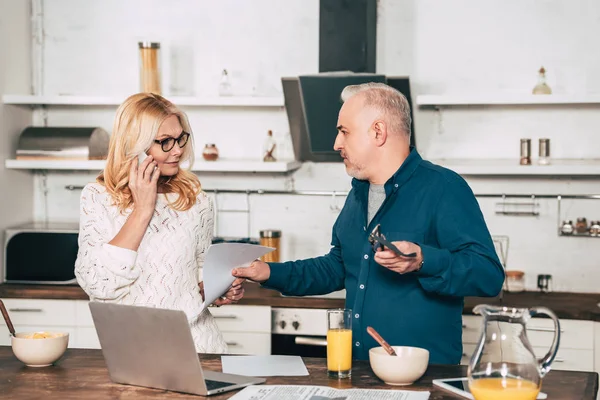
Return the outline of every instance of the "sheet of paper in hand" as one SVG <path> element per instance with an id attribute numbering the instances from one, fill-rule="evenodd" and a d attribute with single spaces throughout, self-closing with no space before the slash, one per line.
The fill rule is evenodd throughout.
<path id="1" fill-rule="evenodd" d="M 211 304 L 226 292 L 236 278 L 232 276 L 232 270 L 238 267 L 248 267 L 253 261 L 275 249 L 270 247 L 241 243 L 220 243 L 209 246 L 205 258 L 203 269 L 203 274 L 205 301 L 202 308 Z"/>

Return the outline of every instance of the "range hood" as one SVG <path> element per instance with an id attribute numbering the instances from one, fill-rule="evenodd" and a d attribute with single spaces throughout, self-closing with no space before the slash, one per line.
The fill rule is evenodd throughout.
<path id="1" fill-rule="evenodd" d="M 396 88 L 406 96 L 412 109 L 412 103 L 410 92 L 409 77 L 389 77 L 379 74 L 343 72 L 335 72 L 282 78 L 282 82 L 285 104 L 294 151 L 295 159 L 299 161 L 328 162 L 342 162 L 341 156 L 333 148 L 337 132 L 336 128 L 339 111 L 342 105 L 340 96 L 343 89 L 348 85 L 359 84 L 369 82 L 381 82 Z M 414 129 L 412 129 L 411 144 L 415 146 L 414 137 Z"/>

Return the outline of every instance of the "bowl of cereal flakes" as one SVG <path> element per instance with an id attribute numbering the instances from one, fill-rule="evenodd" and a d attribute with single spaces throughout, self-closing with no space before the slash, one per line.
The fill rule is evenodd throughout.
<path id="1" fill-rule="evenodd" d="M 61 358 L 67 348 L 70 334 L 62 332 L 50 332 L 42 331 L 40 332 L 27 332 L 17 333 L 11 337 L 13 353 L 17 358 L 28 366 L 33 367 L 40 367 L 49 366 Z"/>

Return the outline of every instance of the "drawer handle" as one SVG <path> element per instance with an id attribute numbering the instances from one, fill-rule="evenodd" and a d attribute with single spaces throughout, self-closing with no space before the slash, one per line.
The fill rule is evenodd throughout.
<path id="1" fill-rule="evenodd" d="M 327 341 L 325 338 L 321 339 L 315 338 L 299 337 L 295 337 L 295 344 L 300 345 L 316 346 L 320 346 L 324 347 L 327 346 Z"/>
<path id="2" fill-rule="evenodd" d="M 555 357 L 554 362 L 562 363 L 566 361 L 565 360 L 561 358 L 556 358 Z"/>
<path id="3" fill-rule="evenodd" d="M 531 331 L 546 332 L 550 332 L 554 333 L 556 329 L 552 328 L 542 328 L 544 327 L 534 328 L 535 327 L 529 328 L 528 326 L 527 330 Z M 564 333 L 564 329 L 560 329 L 560 333 Z"/>
<path id="4" fill-rule="evenodd" d="M 26 308 L 13 308 L 8 310 L 11 312 L 43 312 L 43 310 L 42 309 Z"/>
<path id="5" fill-rule="evenodd" d="M 238 346 L 238 343 L 236 342 L 227 342 L 225 343 L 229 346 Z"/>
<path id="6" fill-rule="evenodd" d="M 216 315 L 212 316 L 215 318 L 222 319 L 237 319 L 238 317 L 237 315 L 231 314 L 224 314 L 222 315 Z"/>

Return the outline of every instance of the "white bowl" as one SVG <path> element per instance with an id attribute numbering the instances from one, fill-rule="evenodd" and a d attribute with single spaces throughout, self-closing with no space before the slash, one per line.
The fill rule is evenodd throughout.
<path id="1" fill-rule="evenodd" d="M 51 365 L 59 359 L 63 355 L 67 348 L 70 334 L 62 332 L 44 332 L 57 337 L 34 339 L 29 337 L 38 332 L 22 332 L 16 334 L 16 337 L 12 337 L 12 349 L 14 354 L 17 358 L 28 366 L 33 367 L 42 367 Z"/>
<path id="2" fill-rule="evenodd" d="M 391 356 L 381 347 L 377 347 L 369 349 L 369 358 L 371 367 L 376 375 L 387 384 L 392 385 L 410 385 L 421 377 L 425 372 L 427 368 L 429 359 L 429 351 L 418 347 L 398 346 L 392 346 L 398 356 Z"/>

